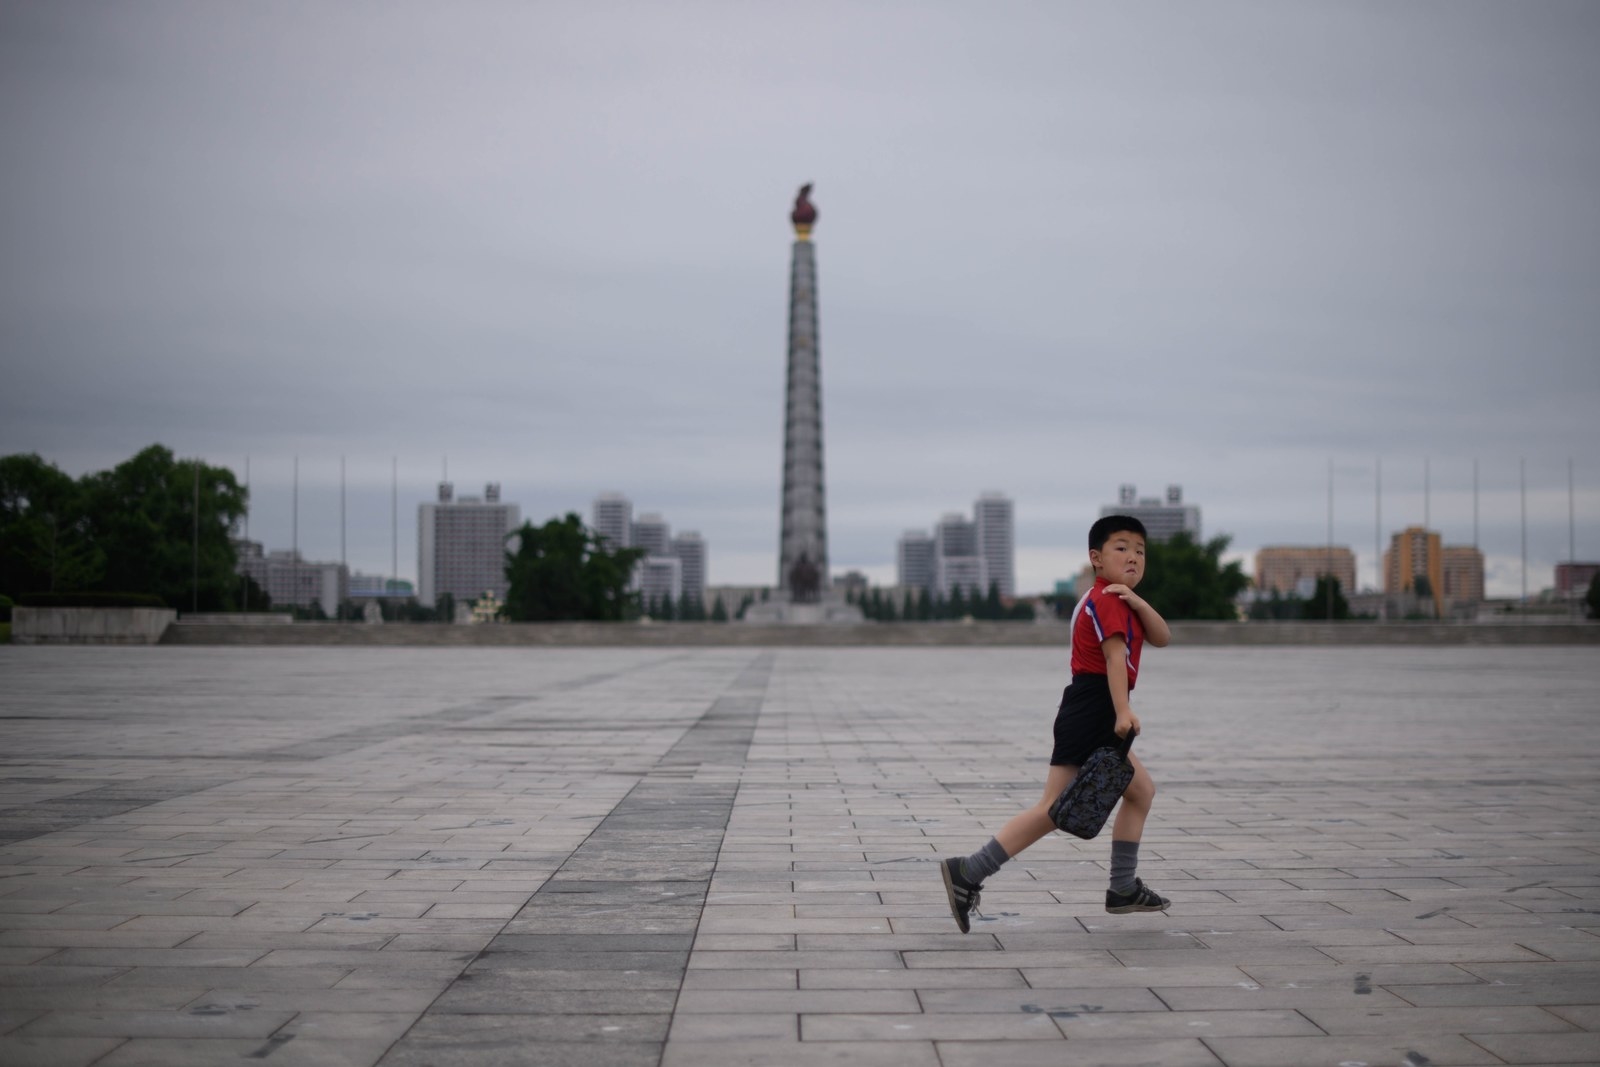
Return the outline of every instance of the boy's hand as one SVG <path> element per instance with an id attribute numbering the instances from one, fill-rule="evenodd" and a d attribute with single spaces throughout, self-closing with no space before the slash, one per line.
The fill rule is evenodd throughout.
<path id="1" fill-rule="evenodd" d="M 1119 738 L 1126 739 L 1130 730 L 1136 733 L 1140 731 L 1140 720 L 1130 711 L 1126 716 L 1118 715 L 1115 724 L 1114 731 Z"/>
<path id="2" fill-rule="evenodd" d="M 1129 586 L 1119 583 L 1113 583 L 1106 586 L 1105 593 L 1117 596 L 1133 608 L 1142 602 Z"/>

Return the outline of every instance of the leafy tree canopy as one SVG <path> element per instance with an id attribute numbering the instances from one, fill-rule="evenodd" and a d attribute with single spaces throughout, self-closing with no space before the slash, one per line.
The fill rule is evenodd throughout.
<path id="1" fill-rule="evenodd" d="M 86 589 L 95 583 L 104 570 L 104 560 L 92 542 L 79 486 L 67 475 L 35 454 L 17 454 L 0 457 L 0 592 L 14 598 L 29 592 L 60 592 Z"/>
<path id="2" fill-rule="evenodd" d="M 576 512 L 559 519 L 551 519 L 538 528 L 527 522 L 507 539 L 516 546 L 506 554 L 506 574 L 510 585 L 503 610 L 507 617 L 516 621 L 620 621 L 635 599 L 626 591 L 631 571 L 644 554 L 643 549 L 609 549 L 600 536 L 585 527 Z"/>
<path id="3" fill-rule="evenodd" d="M 240 594 L 231 533 L 246 509 L 246 493 L 229 470 L 193 460 L 177 460 L 167 448 L 154 444 L 112 470 L 87 475 L 76 482 L 36 455 L 0 456 L 0 592 L 16 595 L 27 592 L 103 591 L 154 594 L 173 607 L 227 610 Z"/>
<path id="4" fill-rule="evenodd" d="M 169 449 L 154 444 L 110 471 L 86 476 L 82 481 L 85 508 L 91 518 L 95 540 L 104 553 L 104 572 L 99 584 L 104 589 L 149 592 L 162 596 L 171 607 L 189 608 L 197 599 L 200 610 L 223 610 L 237 595 L 236 554 L 230 534 L 246 510 L 246 495 L 231 471 L 194 460 L 177 460 Z M 198 498 L 198 598 L 195 593 L 196 494 Z"/>
<path id="5" fill-rule="evenodd" d="M 1180 531 L 1164 543 L 1148 544 L 1146 572 L 1137 592 L 1169 620 L 1233 620 L 1238 617 L 1234 599 L 1250 584 L 1238 561 L 1222 564 L 1221 558 L 1232 538 L 1223 534 L 1200 545 L 1187 531 Z"/>

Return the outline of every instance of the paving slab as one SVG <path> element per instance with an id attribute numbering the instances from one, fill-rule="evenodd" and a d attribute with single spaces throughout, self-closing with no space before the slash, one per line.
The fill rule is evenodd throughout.
<path id="1" fill-rule="evenodd" d="M 1135 700 L 1158 796 L 1142 843 L 1141 877 L 1175 901 L 1167 914 L 1108 916 L 1103 909 L 1108 843 L 1051 836 L 991 877 L 968 936 L 949 919 L 936 861 L 975 850 L 1040 793 L 1065 657 L 1055 648 L 0 648 L 0 1062 L 101 1065 L 255 1062 L 370 1067 L 830 1064 L 907 1067 L 1079 1062 L 1176 1065 L 1596 1063 L 1600 1050 L 1600 658 L 1590 646 L 1151 649 Z"/>

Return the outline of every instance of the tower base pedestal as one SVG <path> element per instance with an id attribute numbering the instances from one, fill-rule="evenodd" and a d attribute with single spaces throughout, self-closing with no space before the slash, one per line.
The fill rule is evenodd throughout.
<path id="1" fill-rule="evenodd" d="M 844 625 L 863 623 L 865 619 L 860 609 L 838 597 L 825 597 L 819 601 L 799 602 L 776 598 L 751 604 L 745 611 L 741 622 L 760 624 L 817 625 L 837 624 Z"/>

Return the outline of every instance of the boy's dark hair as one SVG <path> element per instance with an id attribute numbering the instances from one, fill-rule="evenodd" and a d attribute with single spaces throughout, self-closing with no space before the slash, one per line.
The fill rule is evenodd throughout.
<path id="1" fill-rule="evenodd" d="M 1145 527 L 1139 519 L 1128 515 L 1111 515 L 1101 517 L 1091 526 L 1088 537 L 1088 548 L 1095 551 L 1101 550 L 1113 534 L 1124 532 L 1136 533 L 1148 542 L 1148 535 Z"/>

